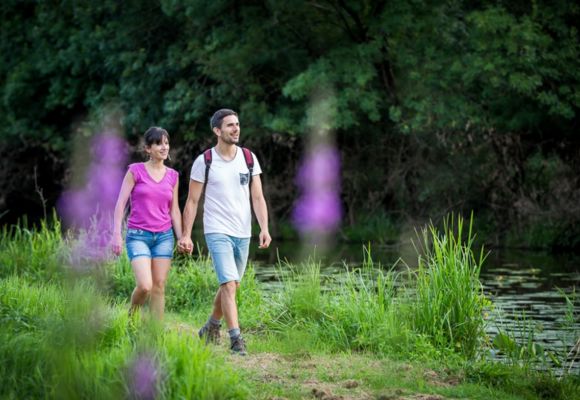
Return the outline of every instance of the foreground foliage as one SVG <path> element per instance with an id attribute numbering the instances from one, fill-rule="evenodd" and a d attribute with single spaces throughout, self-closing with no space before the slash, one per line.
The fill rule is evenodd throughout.
<path id="1" fill-rule="evenodd" d="M 126 308 L 111 304 L 99 294 L 93 283 L 86 281 L 78 281 L 71 287 L 55 284 L 30 284 L 23 278 L 11 277 L 0 280 L 0 360 L 0 373 L 3 383 L 0 389 L 0 398 L 49 398 L 62 399 L 91 398 L 95 399 L 124 398 L 246 398 L 247 394 L 236 373 L 217 361 L 216 355 L 191 335 L 183 335 L 178 332 L 165 332 L 150 321 L 128 318 Z"/>

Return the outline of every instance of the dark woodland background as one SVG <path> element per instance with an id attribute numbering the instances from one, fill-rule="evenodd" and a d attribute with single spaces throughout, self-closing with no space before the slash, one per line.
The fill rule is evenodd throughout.
<path id="1" fill-rule="evenodd" d="M 164 126 L 171 134 L 172 166 L 181 172 L 181 205 L 186 195 L 188 173 L 194 156 L 214 142 L 208 119 L 217 108 L 228 107 L 239 111 L 244 145 L 255 151 L 261 160 L 274 233 L 278 238 L 293 235 L 287 224 L 297 194 L 293 180 L 310 133 L 318 122 L 312 101 L 318 95 L 333 110 L 328 122 L 341 157 L 342 237 L 353 240 L 386 239 L 403 224 L 439 218 L 450 212 L 475 213 L 478 232 L 491 244 L 580 250 L 579 33 L 580 7 L 573 1 L 361 1 L 357 0 L 269 1 L 1 1 L 0 79 L 0 224 L 7 225 L 27 215 L 31 222 L 39 221 L 55 204 L 63 189 L 78 184 L 89 136 L 113 128 L 130 141 L 133 161 L 140 159 L 137 142 L 150 125 Z"/>

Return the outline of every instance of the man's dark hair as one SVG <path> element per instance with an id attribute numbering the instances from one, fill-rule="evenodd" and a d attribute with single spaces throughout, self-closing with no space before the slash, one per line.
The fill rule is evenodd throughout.
<path id="1" fill-rule="evenodd" d="M 221 126 L 224 118 L 228 116 L 233 115 L 238 116 L 238 114 L 234 111 L 230 109 L 220 109 L 214 113 L 210 120 L 211 129 L 216 128 L 216 127 L 221 129 Z"/>

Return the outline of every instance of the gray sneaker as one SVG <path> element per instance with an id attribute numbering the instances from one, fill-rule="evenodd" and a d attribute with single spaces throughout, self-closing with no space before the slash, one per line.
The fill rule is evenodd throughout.
<path id="1" fill-rule="evenodd" d="M 220 340 L 220 331 L 221 325 L 216 325 L 208 323 L 199 330 L 198 335 L 201 340 L 205 339 L 205 343 L 208 344 L 212 343 L 213 344 L 219 344 Z"/>
<path id="2" fill-rule="evenodd" d="M 231 345 L 230 347 L 232 354 L 237 354 L 241 356 L 243 356 L 247 355 L 246 347 L 245 342 L 242 336 L 240 335 L 235 338 L 231 339 Z"/>

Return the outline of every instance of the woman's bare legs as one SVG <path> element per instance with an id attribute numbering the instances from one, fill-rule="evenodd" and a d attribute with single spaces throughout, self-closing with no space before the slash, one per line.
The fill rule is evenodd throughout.
<path id="1" fill-rule="evenodd" d="M 151 311 L 153 315 L 157 320 L 162 321 L 164 314 L 165 298 L 164 294 L 166 281 L 171 265 L 171 259 L 167 258 L 153 258 L 151 268 L 152 276 L 152 285 L 150 305 Z"/>
<path id="2" fill-rule="evenodd" d="M 132 260 L 131 264 L 136 280 L 136 286 L 131 295 L 131 307 L 128 313 L 131 315 L 146 302 L 152 290 L 153 283 L 151 269 L 151 259 L 147 257 L 139 257 Z"/>

